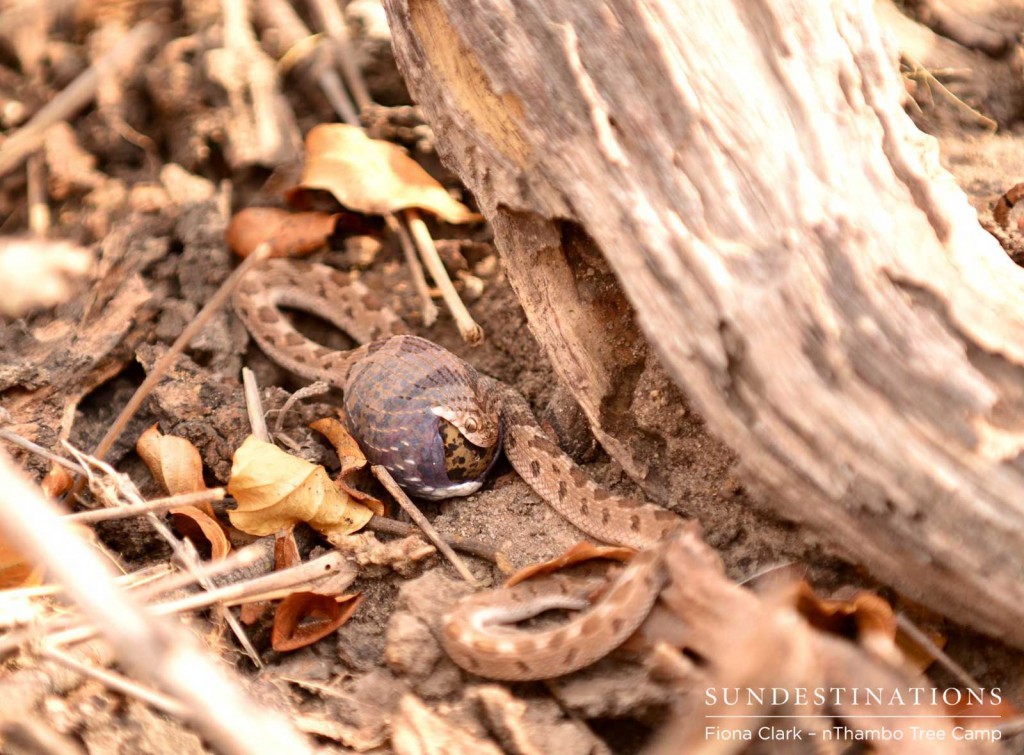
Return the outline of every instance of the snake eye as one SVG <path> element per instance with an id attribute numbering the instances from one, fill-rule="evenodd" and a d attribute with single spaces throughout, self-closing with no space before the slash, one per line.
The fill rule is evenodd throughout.
<path id="1" fill-rule="evenodd" d="M 467 433 L 473 433 L 477 432 L 478 428 L 478 422 L 474 417 L 470 417 L 465 420 L 464 424 L 464 428 Z"/>

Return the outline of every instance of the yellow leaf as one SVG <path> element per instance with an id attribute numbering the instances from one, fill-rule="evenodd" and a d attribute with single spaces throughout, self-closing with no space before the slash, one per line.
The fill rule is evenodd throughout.
<path id="1" fill-rule="evenodd" d="M 232 524 L 242 531 L 259 536 L 271 534 L 299 522 L 306 522 L 323 533 L 350 533 L 360 529 L 371 519 L 372 511 L 352 500 L 337 489 L 324 468 L 290 455 L 273 445 L 249 436 L 234 455 L 228 491 L 237 501 L 238 508 L 228 513 Z"/>
<path id="2" fill-rule="evenodd" d="M 142 434 L 136 444 L 137 451 L 153 475 L 169 494 L 174 495 L 201 491 L 208 489 L 203 479 L 201 455 L 192 443 L 185 439 L 161 434 L 156 424 L 155 424 Z"/>
<path id="3" fill-rule="evenodd" d="M 360 128 L 343 124 L 322 124 L 312 129 L 306 137 L 306 162 L 299 186 L 289 194 L 293 202 L 303 189 L 317 189 L 329 192 L 345 207 L 371 215 L 380 215 L 408 208 L 418 208 L 429 212 L 450 223 L 467 223 L 479 221 L 481 217 L 450 196 L 446 190 L 400 147 L 390 142 L 369 139 Z"/>

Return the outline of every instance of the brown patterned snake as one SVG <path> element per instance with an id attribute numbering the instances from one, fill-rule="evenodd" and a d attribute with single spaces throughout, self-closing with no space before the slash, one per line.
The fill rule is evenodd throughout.
<path id="1" fill-rule="evenodd" d="M 506 455 L 515 470 L 553 509 L 581 530 L 599 540 L 642 550 L 592 606 L 593 582 L 580 587 L 563 577 L 543 581 L 543 589 L 528 583 L 468 597 L 455 608 L 445 625 L 442 639 L 448 654 L 463 668 L 483 676 L 513 680 L 548 678 L 580 669 L 620 646 L 646 617 L 663 584 L 664 544 L 683 520 L 659 507 L 607 492 L 590 480 L 562 450 L 544 435 L 523 396 L 507 385 L 479 373 L 455 355 L 423 339 L 404 334 L 404 325 L 356 279 L 325 266 L 272 259 L 243 279 L 234 296 L 234 308 L 268 357 L 307 379 L 320 380 L 343 390 L 349 428 L 372 462 L 385 465 L 403 488 L 427 498 L 466 495 L 478 489 L 503 437 Z M 349 351 L 330 350 L 300 335 L 279 310 L 280 305 L 302 310 L 326 319 L 364 345 Z M 558 629 L 530 632 L 506 626 L 555 608 L 584 611 Z"/>

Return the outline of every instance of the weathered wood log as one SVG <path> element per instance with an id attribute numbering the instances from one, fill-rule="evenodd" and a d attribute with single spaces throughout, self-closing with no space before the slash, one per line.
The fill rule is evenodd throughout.
<path id="1" fill-rule="evenodd" d="M 979 225 L 963 194 L 937 162 L 933 139 L 920 134 L 901 110 L 902 81 L 867 1 L 822 3 L 811 0 L 606 0 L 385 0 L 398 58 L 411 90 L 436 130 L 440 153 L 474 193 L 493 226 L 508 273 L 539 341 L 576 396 L 609 452 L 638 480 L 647 476 L 642 444 L 625 411 L 654 405 L 626 401 L 645 369 L 612 311 L 591 250 L 600 248 L 664 366 L 718 435 L 734 448 L 763 501 L 784 515 L 812 527 L 888 583 L 958 620 L 1024 648 L 1024 277 Z"/>

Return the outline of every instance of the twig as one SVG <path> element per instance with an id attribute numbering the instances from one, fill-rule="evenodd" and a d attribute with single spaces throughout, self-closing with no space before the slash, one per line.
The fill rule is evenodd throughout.
<path id="1" fill-rule="evenodd" d="M 228 299 L 241 278 L 253 267 L 270 255 L 271 249 L 270 244 L 262 244 L 233 271 L 190 323 L 186 327 L 164 355 L 155 363 L 146 378 L 114 421 L 93 452 L 93 456 L 102 460 L 122 433 L 130 420 L 175 360 L 185 349 L 191 341 Z"/>
<path id="2" fill-rule="evenodd" d="M 15 168 L 30 154 L 40 146 L 49 127 L 60 121 L 68 119 L 92 100 L 102 79 L 108 75 L 133 68 L 141 56 L 159 38 L 160 28 L 156 23 L 147 21 L 138 25 L 110 50 L 82 73 L 52 100 L 38 111 L 28 123 L 5 140 L 0 150 L 0 177 Z"/>
<path id="3" fill-rule="evenodd" d="M 229 753 L 311 752 L 310 744 L 278 713 L 258 706 L 201 650 L 188 632 L 147 615 L 135 602 L 112 584 L 108 570 L 62 520 L 56 507 L 22 476 L 4 454 L 0 454 L 0 527 L 14 546 L 32 561 L 44 565 L 52 578 L 64 584 L 68 594 L 105 635 L 126 669 L 178 699 L 188 712 L 188 717 L 216 748 Z"/>
<path id="4" fill-rule="evenodd" d="M 414 525 L 381 516 L 373 516 L 366 526 L 366 529 L 379 533 L 401 537 L 416 536 L 422 536 L 422 530 Z M 442 536 L 445 542 L 449 544 L 452 549 L 487 560 L 493 563 L 498 563 L 498 553 L 495 548 L 477 540 L 471 539 L 460 540 Z"/>
<path id="5" fill-rule="evenodd" d="M 292 6 L 284 0 L 259 0 L 256 6 L 256 11 L 262 25 L 273 28 L 281 44 L 274 52 L 282 64 L 297 46 L 304 44 L 312 35 Z M 319 65 L 319 61 L 314 61 L 315 77 L 328 102 L 342 120 L 351 125 L 359 126 L 359 116 L 336 70 Z M 264 35 L 264 42 L 268 42 L 267 35 Z"/>
<path id="6" fill-rule="evenodd" d="M 256 438 L 264 442 L 269 442 L 270 438 L 266 422 L 258 385 L 255 375 L 247 366 L 242 369 L 243 385 L 243 395 L 251 431 Z"/>
<path id="7" fill-rule="evenodd" d="M 330 386 L 326 383 L 319 380 L 298 390 L 291 394 L 278 412 L 275 420 L 274 431 L 275 436 L 282 432 L 284 420 L 287 414 L 297 402 L 307 398 L 324 395 L 330 391 Z"/>
<path id="8" fill-rule="evenodd" d="M 484 339 L 483 329 L 475 322 L 454 287 L 440 258 L 426 225 L 416 210 L 405 208 L 402 212 L 421 257 L 426 267 L 438 288 L 447 307 L 453 316 L 457 327 L 463 339 L 474 346 Z"/>
<path id="9" fill-rule="evenodd" d="M 123 694 L 140 700 L 175 717 L 184 718 L 188 713 L 187 708 L 176 700 L 107 669 L 85 663 L 66 651 L 55 647 L 43 647 L 40 652 L 45 657 L 69 668 L 89 678 L 95 679 L 109 688 Z"/>
<path id="10" fill-rule="evenodd" d="M 374 475 L 392 496 L 420 528 L 427 537 L 452 564 L 463 579 L 476 588 L 479 583 L 462 560 L 441 536 L 393 479 L 385 467 L 378 465 L 373 465 L 371 469 Z"/>
<path id="11" fill-rule="evenodd" d="M 416 290 L 421 302 L 421 309 L 424 325 L 430 327 L 436 322 L 439 311 L 432 299 L 429 287 L 427 283 L 422 264 L 416 252 L 416 248 L 408 230 L 391 212 L 384 216 L 388 227 L 398 238 Z"/>
<path id="12" fill-rule="evenodd" d="M 317 16 L 321 26 L 334 44 L 335 56 L 358 107 L 362 111 L 374 105 L 361 72 L 354 59 L 346 26 L 338 5 L 337 0 L 311 0 L 311 4 Z"/>
<path id="13" fill-rule="evenodd" d="M 948 671 L 967 688 L 978 688 L 981 684 L 941 649 L 912 621 L 902 613 L 897 613 L 896 618 L 898 627 L 920 647 L 926 651 L 931 657 Z"/>
<path id="14" fill-rule="evenodd" d="M 152 513 L 182 506 L 191 506 L 223 500 L 227 492 L 222 488 L 213 488 L 208 490 L 186 493 L 168 497 L 160 498 L 145 502 L 76 513 L 65 516 L 65 520 L 81 524 L 119 519 Z"/>
<path id="15" fill-rule="evenodd" d="M 83 467 L 72 461 L 60 456 L 25 438 L 4 428 L 0 428 L 0 438 L 53 462 L 78 475 L 85 475 L 86 471 Z"/>
<path id="16" fill-rule="evenodd" d="M 910 55 L 904 51 L 900 54 L 912 68 L 912 75 L 920 77 L 928 83 L 933 84 L 939 88 L 940 92 L 961 109 L 965 111 L 984 127 L 994 132 L 999 128 L 996 121 L 984 115 L 968 105 L 945 86 L 929 71 Z"/>
<path id="17" fill-rule="evenodd" d="M 47 199 L 46 178 L 46 170 L 43 155 L 36 153 L 28 157 L 26 165 L 28 216 L 28 226 L 30 231 L 37 236 L 46 237 L 51 224 L 50 210 Z"/>

